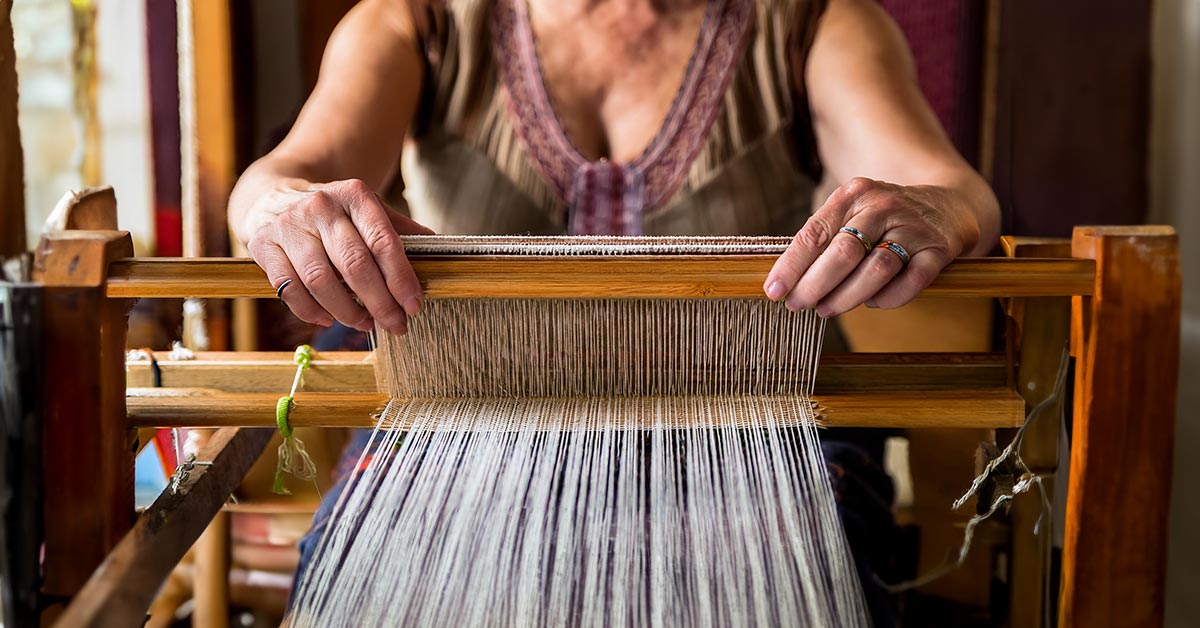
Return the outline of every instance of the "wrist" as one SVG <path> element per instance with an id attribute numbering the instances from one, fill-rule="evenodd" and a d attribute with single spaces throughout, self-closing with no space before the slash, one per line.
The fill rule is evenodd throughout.
<path id="1" fill-rule="evenodd" d="M 291 206 L 290 198 L 309 189 L 312 184 L 307 180 L 291 177 L 278 177 L 250 189 L 238 188 L 230 201 L 236 201 L 241 195 L 254 197 L 241 205 L 245 208 L 237 216 L 231 210 L 231 230 L 238 239 L 247 244 L 259 230 L 273 222 Z"/>

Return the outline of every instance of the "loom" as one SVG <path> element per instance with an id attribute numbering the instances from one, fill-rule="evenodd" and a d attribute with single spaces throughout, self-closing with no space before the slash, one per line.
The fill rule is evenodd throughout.
<path id="1" fill-rule="evenodd" d="M 956 260 L 924 293 L 931 296 L 1000 298 L 1008 318 L 1007 351 L 987 354 L 853 354 L 823 356 L 813 396 L 823 425 L 897 428 L 954 427 L 994 428 L 1000 442 L 1010 439 L 1030 409 L 1050 396 L 1064 346 L 1075 361 L 1069 487 L 1058 606 L 1062 626 L 1155 625 L 1162 621 L 1180 308 L 1178 242 L 1169 227 L 1078 227 L 1070 240 L 1004 238 L 1006 258 Z M 138 625 L 163 580 L 227 500 L 272 436 L 276 401 L 295 373 L 290 353 L 200 353 L 192 361 L 160 361 L 161 387 L 152 390 L 146 365 L 125 363 L 126 316 L 133 298 L 275 298 L 274 289 L 250 259 L 134 259 L 130 235 L 118 230 L 111 194 L 82 195 L 59 216 L 38 247 L 33 277 L 42 287 L 44 402 L 44 520 L 40 591 L 45 621 L 64 626 Z M 429 299 L 550 298 L 758 299 L 773 254 L 565 256 L 427 255 L 414 250 L 410 259 Z M 371 426 L 386 397 L 378 392 L 369 355 L 325 353 L 314 362 L 290 419 L 295 427 Z M 166 492 L 140 516 L 133 508 L 132 473 L 139 428 L 200 427 L 217 428 L 179 492 Z M 1033 605 L 1038 618 L 1046 542 L 1023 529 L 1013 531 L 1013 605 Z M 1024 459 L 1038 471 L 1053 470 L 1055 423 L 1044 421 L 1029 438 Z M 1014 519 L 1030 524 L 1036 516 L 1015 511 Z"/>

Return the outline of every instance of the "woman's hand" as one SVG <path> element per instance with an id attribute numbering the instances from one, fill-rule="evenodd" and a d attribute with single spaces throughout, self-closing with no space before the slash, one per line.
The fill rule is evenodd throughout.
<path id="1" fill-rule="evenodd" d="M 422 296 L 421 286 L 406 257 L 400 234 L 432 234 L 429 230 L 386 206 L 368 185 L 358 179 L 321 184 L 281 179 L 270 192 L 258 198 L 248 213 L 249 251 L 276 289 L 290 279 L 280 296 L 296 316 L 310 323 L 327 326 L 335 321 L 368 332 L 376 321 L 393 333 L 402 334 L 407 331 L 407 318 L 417 314 Z"/>
<path id="2" fill-rule="evenodd" d="M 965 198 L 950 188 L 931 186 L 903 186 L 857 177 L 838 188 L 806 223 L 770 271 L 763 288 L 771 300 L 786 299 L 787 307 L 794 310 L 812 308 L 825 318 L 838 315 L 865 303 L 870 307 L 895 308 L 906 304 L 930 283 L 952 259 L 972 251 L 980 240 L 980 225 Z M 895 242 L 911 257 L 907 263 L 899 253 L 879 245 L 886 241 Z M 857 230 L 871 243 L 871 247 L 851 232 L 840 230 L 845 226 Z"/>

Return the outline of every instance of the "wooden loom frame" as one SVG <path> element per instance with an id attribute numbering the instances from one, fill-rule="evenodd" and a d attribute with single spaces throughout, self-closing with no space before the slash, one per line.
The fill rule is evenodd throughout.
<path id="1" fill-rule="evenodd" d="M 1068 332 L 1075 370 L 1069 491 L 1058 620 L 1063 626 L 1160 625 L 1162 618 L 1181 297 L 1176 236 L 1168 227 L 1077 228 L 1072 241 L 1005 240 L 1011 259 L 962 260 L 950 265 L 925 294 L 947 297 L 1003 297 L 1011 320 L 1008 355 L 853 355 L 823 359 L 817 394 L 825 421 L 832 425 L 1017 427 L 1025 410 L 1048 396 Z M 128 391 L 146 373 L 125 369 L 126 320 L 131 299 L 151 297 L 275 297 L 263 273 L 250 260 L 133 260 L 129 234 L 116 230 L 115 205 L 102 194 L 82 197 L 39 244 L 34 276 L 44 287 L 45 366 L 43 596 L 51 610 L 42 619 L 62 626 L 138 625 L 162 581 L 228 499 L 271 436 L 274 425 L 274 403 L 294 369 L 285 354 L 204 354 L 198 362 L 164 364 L 163 376 L 196 385 L 220 370 L 249 386 L 271 380 L 258 391 L 211 393 L 193 390 Z M 412 257 L 429 298 L 524 296 L 557 297 L 759 297 L 772 256 L 562 258 Z M 178 494 L 165 493 L 140 517 L 134 512 L 132 478 L 138 427 L 221 427 L 197 458 L 212 465 L 196 467 Z M 305 388 L 337 392 L 300 392 L 292 421 L 297 426 L 367 425 L 384 398 L 357 389 L 366 377 L 361 355 L 325 355 L 318 360 Z M 1024 456 L 1033 468 L 1053 468 L 1053 454 L 1036 447 Z M 1041 563 L 1027 556 L 1013 570 L 1037 575 Z M 865 373 L 872 381 L 872 391 L 860 388 Z"/>

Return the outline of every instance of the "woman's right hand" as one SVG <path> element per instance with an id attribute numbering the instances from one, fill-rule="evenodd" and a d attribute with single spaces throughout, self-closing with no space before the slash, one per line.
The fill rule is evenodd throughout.
<path id="1" fill-rule="evenodd" d="M 276 289 L 290 279 L 280 296 L 294 314 L 306 322 L 328 327 L 336 320 L 361 331 L 372 330 L 375 320 L 392 333 L 406 334 L 408 317 L 418 314 L 423 291 L 405 253 L 400 235 L 434 233 L 385 205 L 369 186 L 357 179 L 321 184 L 298 180 L 280 180 L 270 192 L 257 198 L 247 215 L 246 232 L 253 234 L 247 243 L 250 252 Z"/>

